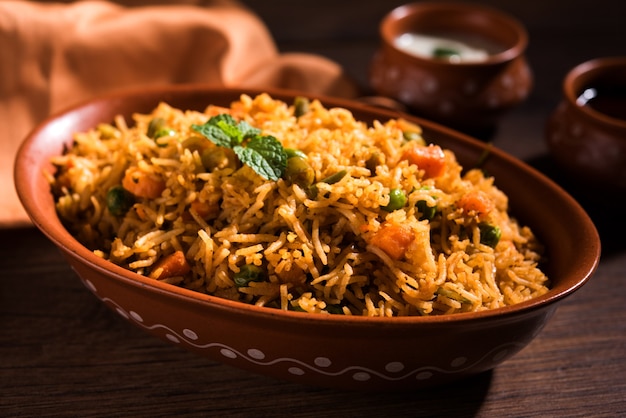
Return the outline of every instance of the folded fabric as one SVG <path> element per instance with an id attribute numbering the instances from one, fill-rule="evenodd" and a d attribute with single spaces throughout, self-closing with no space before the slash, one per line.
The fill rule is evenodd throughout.
<path id="1" fill-rule="evenodd" d="M 0 120 L 4 128 L 1 136 L 0 175 L 0 228 L 30 223 L 15 193 L 13 183 L 13 162 L 19 145 L 31 129 L 48 116 L 70 105 L 119 88 L 169 84 L 202 83 L 209 85 L 268 88 L 273 87 L 296 89 L 305 92 L 350 98 L 358 95 L 357 85 L 344 74 L 340 66 L 324 57 L 302 53 L 280 54 L 265 24 L 252 12 L 236 3 L 221 1 L 203 6 L 191 5 L 163 5 L 128 7 L 104 1 L 84 1 L 70 4 L 23 1 L 0 1 Z"/>

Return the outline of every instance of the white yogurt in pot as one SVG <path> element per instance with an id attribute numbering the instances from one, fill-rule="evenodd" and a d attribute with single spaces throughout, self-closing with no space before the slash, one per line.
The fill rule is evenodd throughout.
<path id="1" fill-rule="evenodd" d="M 468 62 L 478 62 L 486 60 L 492 52 L 486 47 L 482 47 L 450 37 L 437 36 L 415 33 L 405 33 L 395 38 L 395 46 L 400 49 L 410 54 L 425 58 L 440 59 L 455 63 Z"/>

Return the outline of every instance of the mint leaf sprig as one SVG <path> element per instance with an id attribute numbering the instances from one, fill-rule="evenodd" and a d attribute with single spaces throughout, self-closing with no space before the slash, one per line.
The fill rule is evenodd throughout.
<path id="1" fill-rule="evenodd" d="M 237 121 L 229 114 L 220 114 L 210 118 L 204 125 L 193 124 L 191 128 L 207 138 L 216 145 L 232 149 L 243 164 L 250 166 L 258 174 L 268 180 L 277 181 L 283 174 L 287 165 L 287 154 L 281 143 L 275 137 L 268 135 L 261 135 L 261 131 L 245 121 Z"/>

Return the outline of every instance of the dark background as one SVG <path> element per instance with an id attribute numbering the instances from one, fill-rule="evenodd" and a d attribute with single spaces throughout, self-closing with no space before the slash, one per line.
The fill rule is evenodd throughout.
<path id="1" fill-rule="evenodd" d="M 603 56 L 626 55 L 626 2 L 618 0 L 542 0 L 538 1 L 520 0 L 489 0 L 485 1 L 465 1 L 499 9 L 514 16 L 526 27 L 529 37 L 527 56 L 534 75 L 535 86 L 520 110 L 508 115 L 501 123 L 498 135 L 514 139 L 507 142 L 508 150 L 521 157 L 531 157 L 546 150 L 542 144 L 535 144 L 531 147 L 525 146 L 529 141 L 543 135 L 543 124 L 536 121 L 544 121 L 560 99 L 562 80 L 567 72 L 576 65 L 590 59 Z M 379 1 L 373 0 L 333 0 L 301 1 L 275 0 L 262 1 L 242 0 L 245 4 L 265 21 L 280 50 L 284 52 L 309 52 L 326 56 L 342 65 L 363 87 L 368 88 L 368 74 L 370 61 L 378 45 L 378 25 L 383 16 L 394 8 L 408 2 L 396 0 Z"/>

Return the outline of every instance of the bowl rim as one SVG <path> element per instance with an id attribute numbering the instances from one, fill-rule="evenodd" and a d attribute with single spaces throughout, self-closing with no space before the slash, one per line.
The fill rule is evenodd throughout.
<path id="1" fill-rule="evenodd" d="M 387 47 L 406 59 L 425 64 L 449 68 L 473 68 L 486 67 L 509 62 L 523 55 L 528 45 L 528 33 L 521 21 L 505 11 L 485 5 L 452 1 L 439 2 L 435 1 L 416 1 L 395 7 L 384 16 L 379 25 L 379 35 Z M 489 54 L 485 60 L 454 63 L 443 60 L 435 60 L 408 53 L 395 46 L 391 28 L 392 23 L 417 12 L 432 12 L 449 11 L 469 13 L 478 13 L 505 23 L 517 36 L 517 42 L 511 46 L 495 54 Z"/>
<path id="2" fill-rule="evenodd" d="M 466 323 L 527 314 L 550 307 L 560 300 L 578 290 L 591 278 L 598 266 L 600 257 L 600 238 L 593 222 L 577 201 L 552 180 L 524 162 L 495 147 L 434 122 L 401 112 L 376 107 L 353 100 L 308 93 L 290 89 L 218 87 L 204 84 L 184 84 L 122 89 L 80 102 L 50 115 L 33 129 L 22 142 L 15 157 L 14 174 L 14 185 L 20 200 L 33 224 L 56 245 L 70 256 L 80 259 L 94 269 L 132 286 L 146 288 L 173 298 L 201 304 L 210 304 L 217 308 L 261 318 L 279 318 L 285 321 L 324 323 L 333 323 L 339 325 L 364 326 L 374 324 L 387 327 L 414 325 L 439 325 L 453 323 Z M 41 132 L 52 123 L 81 109 L 110 101 L 120 102 L 128 98 L 149 94 L 164 96 L 171 94 L 186 94 L 191 92 L 203 94 L 210 98 L 210 94 L 256 94 L 267 93 L 276 98 L 303 95 L 319 100 L 329 107 L 340 107 L 377 114 L 377 120 L 402 117 L 419 123 L 422 127 L 453 137 L 478 150 L 488 150 L 508 163 L 521 168 L 534 178 L 538 179 L 552 191 L 561 195 L 576 212 L 583 222 L 576 227 L 584 229 L 585 235 L 594 241 L 593 251 L 585 259 L 584 274 L 572 283 L 559 290 L 552 288 L 546 294 L 530 300 L 509 306 L 482 311 L 433 316 L 381 317 L 330 315 L 289 311 L 252 305 L 205 294 L 154 280 L 136 273 L 103 259 L 76 240 L 62 224 L 58 216 L 51 218 L 38 211 L 38 196 L 31 186 L 36 184 L 38 177 L 21 176 L 21 172 L 33 172 L 27 155 L 35 145 Z M 65 143 L 71 142 L 71 131 Z M 39 182 L 45 180 L 42 173 Z"/>
<path id="3" fill-rule="evenodd" d="M 596 58 L 580 63 L 571 69 L 566 75 L 562 84 L 562 91 L 565 98 L 570 105 L 589 118 L 597 120 L 607 125 L 622 129 L 626 129 L 626 120 L 616 118 L 596 110 L 590 106 L 581 105 L 577 103 L 578 96 L 580 89 L 588 85 L 594 80 L 598 79 L 605 71 L 612 71 L 620 69 L 626 72 L 626 56 L 609 56 Z"/>

